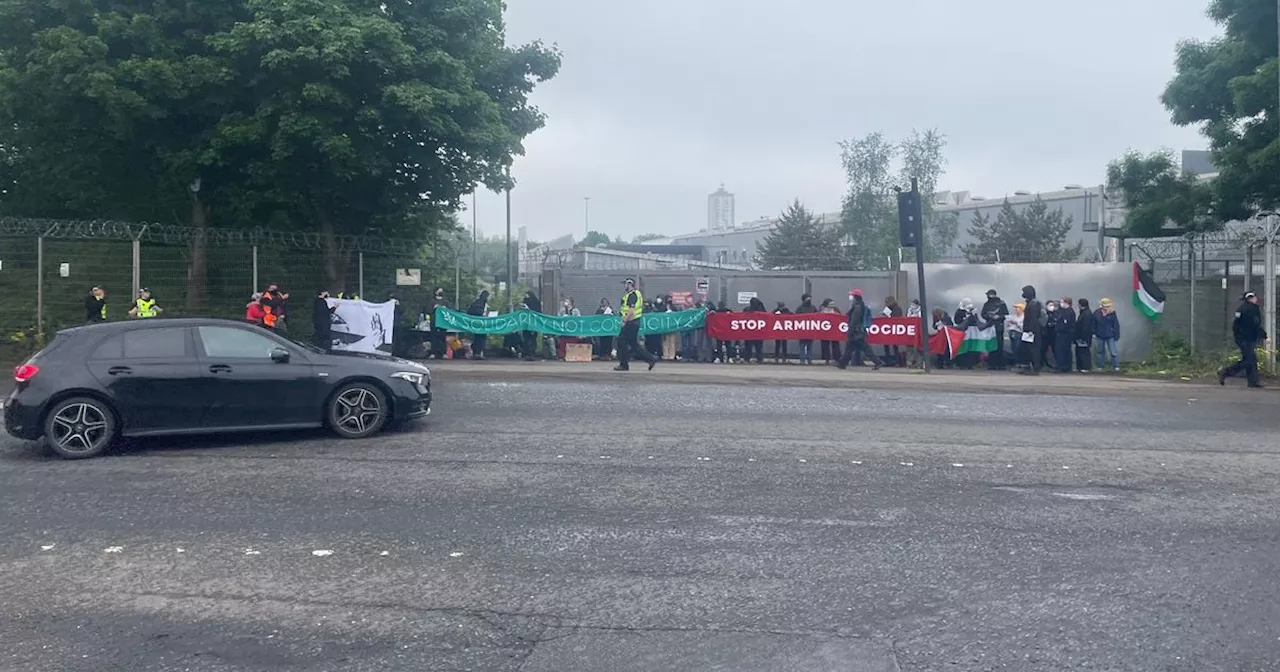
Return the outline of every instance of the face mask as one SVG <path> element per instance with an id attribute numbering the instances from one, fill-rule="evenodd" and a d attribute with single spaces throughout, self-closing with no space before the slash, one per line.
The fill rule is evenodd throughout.
<path id="1" fill-rule="evenodd" d="M 1051 305 L 1046 308 L 1048 312 L 1056 312 L 1057 308 L 1057 306 L 1053 305 Z"/>

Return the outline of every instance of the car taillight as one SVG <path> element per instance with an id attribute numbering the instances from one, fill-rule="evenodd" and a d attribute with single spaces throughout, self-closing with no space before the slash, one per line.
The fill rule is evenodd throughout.
<path id="1" fill-rule="evenodd" d="M 40 368 L 32 364 L 23 364 L 14 368 L 14 378 L 16 382 L 21 383 L 28 381 L 37 375 Z"/>

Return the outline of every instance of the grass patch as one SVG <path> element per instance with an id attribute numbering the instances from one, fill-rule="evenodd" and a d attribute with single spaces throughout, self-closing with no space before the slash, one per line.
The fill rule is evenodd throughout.
<path id="1" fill-rule="evenodd" d="M 1180 335 L 1168 333 L 1157 333 L 1153 339 L 1151 354 L 1144 361 L 1125 365 L 1123 369 L 1125 374 L 1142 377 L 1191 380 L 1213 379 L 1219 370 L 1240 360 L 1237 351 L 1224 351 L 1193 353 L 1187 340 Z M 1268 377 L 1261 365 L 1264 355 L 1264 349 L 1258 348 L 1258 357 L 1260 364 L 1260 372 L 1264 377 Z"/>

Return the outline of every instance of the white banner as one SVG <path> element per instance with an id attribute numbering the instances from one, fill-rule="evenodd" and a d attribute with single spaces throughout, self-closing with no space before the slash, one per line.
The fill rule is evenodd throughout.
<path id="1" fill-rule="evenodd" d="M 336 309 L 331 313 L 332 327 L 332 350 L 390 354 L 392 350 L 393 333 L 395 324 L 395 302 L 373 303 L 361 300 L 337 299 L 330 298 L 327 303 Z"/>

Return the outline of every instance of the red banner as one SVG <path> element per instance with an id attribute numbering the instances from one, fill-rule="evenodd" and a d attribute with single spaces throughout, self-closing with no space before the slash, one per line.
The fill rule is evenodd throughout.
<path id="1" fill-rule="evenodd" d="M 712 338 L 728 341 L 761 340 L 806 340 L 847 341 L 847 319 L 844 315 L 816 314 L 799 314 L 733 313 L 709 313 L 706 317 L 707 332 Z M 919 334 L 920 322 L 919 318 L 877 317 L 872 320 L 872 325 L 868 331 L 868 343 L 874 345 L 918 346 L 920 342 Z"/>

